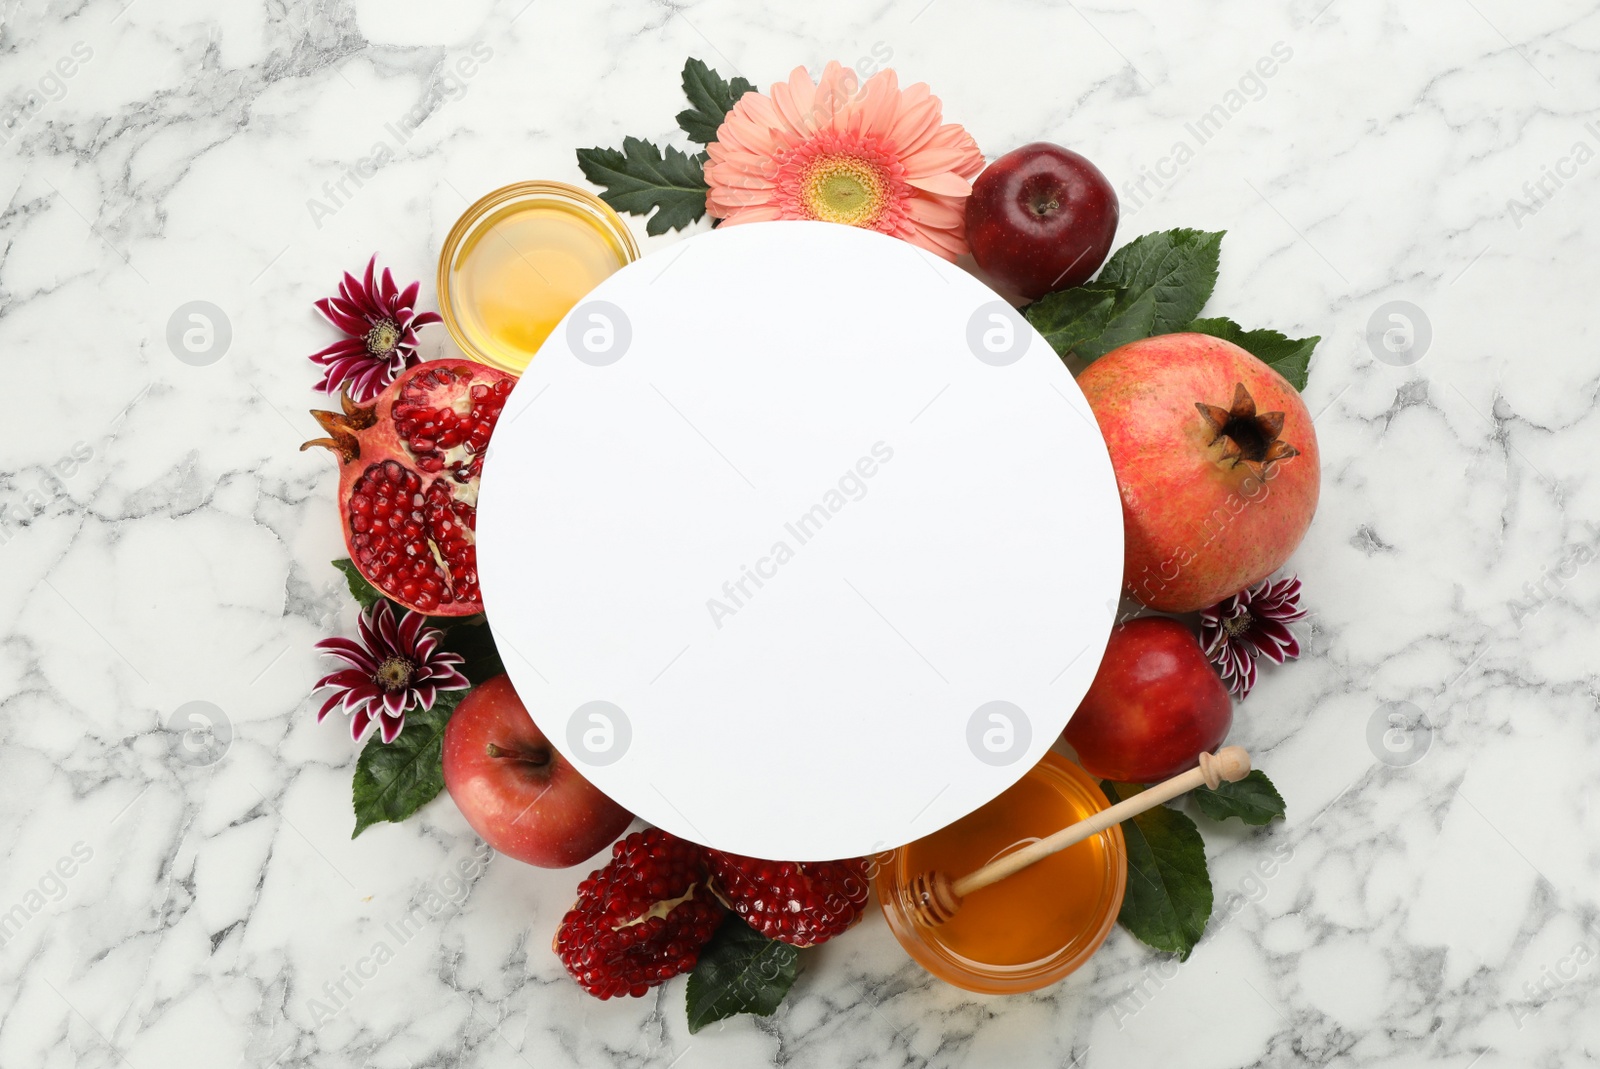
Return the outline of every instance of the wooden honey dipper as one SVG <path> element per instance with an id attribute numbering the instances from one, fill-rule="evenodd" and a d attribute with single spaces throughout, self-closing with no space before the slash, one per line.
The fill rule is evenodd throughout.
<path id="1" fill-rule="evenodd" d="M 1241 747 L 1229 745 L 1214 755 L 1202 751 L 1197 767 L 1150 787 L 1133 797 L 1113 805 L 1010 854 L 1003 856 L 954 881 L 946 872 L 929 872 L 918 875 L 908 886 L 913 917 L 925 926 L 937 926 L 950 920 L 970 893 L 995 883 L 1039 861 L 1201 785 L 1215 790 L 1223 781 L 1236 782 L 1244 778 L 1251 769 L 1249 754 Z"/>

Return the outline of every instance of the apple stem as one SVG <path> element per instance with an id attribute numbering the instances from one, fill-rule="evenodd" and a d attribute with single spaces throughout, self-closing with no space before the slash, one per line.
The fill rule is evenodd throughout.
<path id="1" fill-rule="evenodd" d="M 535 766 L 544 766 L 549 764 L 551 759 L 548 750 L 537 750 L 532 753 L 528 753 L 504 748 L 490 741 L 485 748 L 485 752 L 488 757 L 495 759 L 506 758 Z"/>

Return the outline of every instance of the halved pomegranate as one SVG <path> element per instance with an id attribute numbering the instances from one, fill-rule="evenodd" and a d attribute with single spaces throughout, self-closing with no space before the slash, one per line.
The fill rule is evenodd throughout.
<path id="1" fill-rule="evenodd" d="M 468 360 L 448 359 L 423 363 L 404 372 L 370 404 L 355 403 L 347 391 L 341 400 L 343 412 L 311 411 L 329 436 L 306 442 L 301 449 L 322 445 L 334 453 L 340 464 L 340 509 L 346 544 L 353 562 L 364 577 L 395 603 L 431 616 L 467 616 L 482 611 L 475 555 L 476 504 L 484 450 L 515 381 L 514 376 Z"/>

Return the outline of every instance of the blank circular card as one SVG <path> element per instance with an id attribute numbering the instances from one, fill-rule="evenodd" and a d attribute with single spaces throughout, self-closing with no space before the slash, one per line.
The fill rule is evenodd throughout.
<path id="1" fill-rule="evenodd" d="M 485 460 L 478 520 L 478 559 L 486 611 L 509 675 L 538 725 L 590 781 L 645 821 L 706 845 L 772 860 L 819 860 L 861 855 L 907 843 L 971 812 L 1020 778 L 1058 736 L 1095 674 L 1118 604 L 1123 552 L 1120 503 L 1104 442 L 1085 400 L 1049 344 L 1011 307 L 965 271 L 907 243 L 855 228 L 815 222 L 773 222 L 716 229 L 643 258 L 600 284 L 551 335 L 511 394 Z"/>

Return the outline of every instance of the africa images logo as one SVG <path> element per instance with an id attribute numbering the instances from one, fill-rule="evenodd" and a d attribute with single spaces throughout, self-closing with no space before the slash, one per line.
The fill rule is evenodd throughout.
<path id="1" fill-rule="evenodd" d="M 1293 48 L 1283 41 L 1276 41 L 1267 54 L 1258 58 L 1212 106 L 1200 112 L 1193 120 L 1184 122 L 1182 135 L 1175 139 L 1167 152 L 1150 164 L 1141 165 L 1135 176 L 1123 182 L 1120 191 L 1123 218 L 1130 218 L 1183 175 L 1204 146 L 1218 136 L 1237 114 L 1269 95 L 1269 83 L 1294 57 Z"/>
<path id="2" fill-rule="evenodd" d="M 1600 145 L 1600 121 L 1591 120 L 1582 127 L 1585 136 L 1574 141 L 1567 151 L 1552 163 L 1543 164 L 1537 177 L 1524 182 L 1521 191 L 1526 199 L 1520 199 L 1514 196 L 1507 199 L 1507 213 L 1515 228 L 1520 230 L 1526 220 L 1536 215 L 1548 205 L 1560 190 L 1577 177 L 1581 169 L 1597 156 L 1596 145 Z"/>

